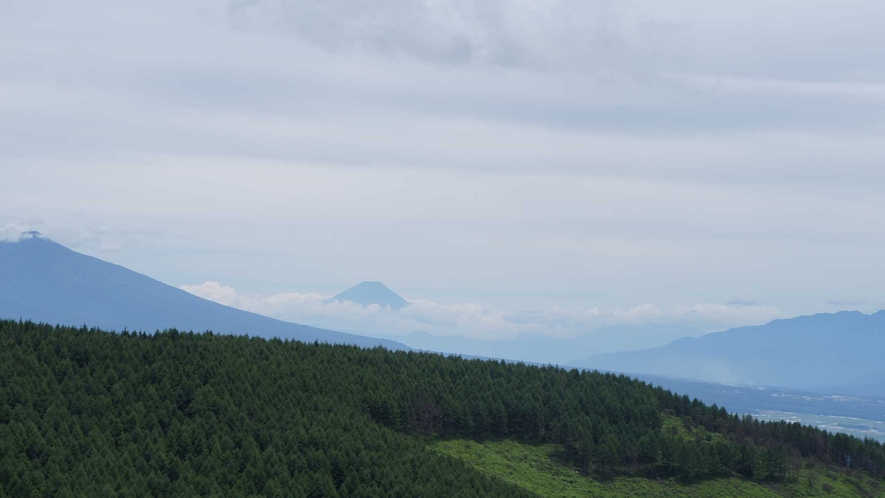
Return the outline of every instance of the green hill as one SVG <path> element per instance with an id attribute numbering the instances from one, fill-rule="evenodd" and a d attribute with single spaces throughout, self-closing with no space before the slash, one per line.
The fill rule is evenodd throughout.
<path id="1" fill-rule="evenodd" d="M 133 496 L 579 496 L 608 491 L 665 496 L 732 496 L 768 492 L 790 496 L 814 471 L 808 492 L 881 494 L 885 455 L 881 444 L 788 423 L 760 423 L 623 376 L 406 352 L 171 331 L 155 334 L 111 333 L 0 320 L 0 497 Z M 556 491 L 545 483 L 565 480 L 577 487 Z"/>

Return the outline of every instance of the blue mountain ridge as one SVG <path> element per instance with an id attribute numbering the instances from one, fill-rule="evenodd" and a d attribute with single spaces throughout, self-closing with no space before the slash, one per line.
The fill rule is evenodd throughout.
<path id="1" fill-rule="evenodd" d="M 596 355 L 571 363 L 575 366 L 639 374 L 649 374 L 734 384 L 778 386 L 817 390 L 856 385 L 864 395 L 885 396 L 885 383 L 878 381 L 885 354 L 885 310 L 870 315 L 851 310 L 830 314 L 820 314 L 775 320 L 765 325 L 735 328 L 695 338 L 683 338 L 661 347 L 639 351 Z"/>

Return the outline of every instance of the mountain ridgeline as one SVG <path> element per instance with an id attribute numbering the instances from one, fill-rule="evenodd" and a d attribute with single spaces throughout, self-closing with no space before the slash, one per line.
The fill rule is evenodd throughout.
<path id="1" fill-rule="evenodd" d="M 527 335 L 509 339 L 485 340 L 462 336 L 437 336 L 426 333 L 416 332 L 404 336 L 399 339 L 411 347 L 422 350 L 537 363 L 566 365 L 575 360 L 593 353 L 599 354 L 643 349 L 667 344 L 677 339 L 688 336 L 698 336 L 700 332 L 688 326 L 668 324 L 645 324 L 641 325 L 620 325 L 594 330 L 578 336 L 565 338 L 539 335 Z"/>
<path id="2" fill-rule="evenodd" d="M 765 325 L 737 328 L 696 338 L 683 338 L 665 346 L 641 351 L 596 355 L 571 364 L 575 366 L 622 372 L 671 376 L 732 384 L 779 386 L 815 390 L 824 390 L 885 398 L 885 382 L 881 376 L 885 343 L 885 311 L 867 315 L 859 312 L 844 311 L 832 314 L 820 314 L 773 321 Z"/>
<path id="3" fill-rule="evenodd" d="M 344 302 L 349 301 L 362 306 L 366 306 L 377 305 L 381 307 L 389 307 L 393 310 L 399 310 L 409 305 L 410 303 L 380 282 L 374 281 L 365 281 L 353 287 L 332 297 L 331 300 L 335 301 Z"/>
<path id="4" fill-rule="evenodd" d="M 120 331 L 126 328 L 151 331 L 172 328 L 202 331 L 211 330 L 217 333 L 248 333 L 268 338 L 277 337 L 306 341 L 352 344 L 367 347 L 382 346 L 392 349 L 408 349 L 405 345 L 391 340 L 379 339 L 317 328 L 273 319 L 206 300 L 120 266 L 78 253 L 35 233 L 27 233 L 19 242 L 0 242 L 0 318 L 23 319 L 77 326 L 84 324 Z"/>
<path id="5" fill-rule="evenodd" d="M 863 472 L 877 480 L 885 476 L 885 450 L 879 443 L 785 422 L 764 423 L 747 416 L 742 417 L 624 376 L 431 354 L 203 333 L 106 333 L 96 329 L 57 327 L 26 322 L 0 321 L 0 497 L 75 496 L 534 496 L 529 491 L 483 473 L 454 458 L 428 450 L 429 442 L 458 438 L 476 441 L 507 440 L 528 444 L 556 444 L 559 458 L 588 478 L 609 479 L 616 476 L 673 477 L 683 482 L 739 477 L 749 482 L 782 482 L 794 479 L 799 468 L 817 462 Z"/>

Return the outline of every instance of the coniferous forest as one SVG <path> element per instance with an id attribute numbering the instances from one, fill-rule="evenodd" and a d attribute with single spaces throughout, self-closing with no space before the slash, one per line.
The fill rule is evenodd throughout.
<path id="1" fill-rule="evenodd" d="M 0 497 L 145 496 L 465 496 L 534 496 L 523 489 L 486 476 L 456 460 L 427 450 L 427 442 L 437 438 L 500 439 L 561 445 L 563 460 L 596 479 L 622 475 L 675 478 L 687 482 L 726 476 L 740 476 L 759 481 L 782 481 L 794 478 L 797 462 L 808 461 L 858 470 L 879 478 L 885 476 L 885 448 L 879 443 L 785 422 L 764 423 L 747 416 L 742 417 L 624 376 L 428 354 L 170 331 L 159 333 L 108 333 L 93 329 L 57 327 L 27 322 L 0 321 Z M 666 420 L 677 420 L 708 435 L 692 439 L 664 430 Z"/>

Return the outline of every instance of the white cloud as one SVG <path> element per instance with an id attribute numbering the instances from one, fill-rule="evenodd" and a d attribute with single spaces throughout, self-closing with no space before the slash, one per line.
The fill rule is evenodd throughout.
<path id="1" fill-rule="evenodd" d="M 0 225 L 0 241 L 9 242 L 15 242 L 19 241 L 22 237 L 23 232 L 25 231 L 23 227 L 17 224 L 6 224 L 4 225 Z"/>
<path id="2" fill-rule="evenodd" d="M 731 324 L 735 326 L 765 323 L 780 316 L 778 310 L 772 307 L 756 305 L 742 305 L 733 306 L 718 304 L 699 304 L 697 305 L 676 307 L 671 313 L 672 317 L 678 320 Z"/>
<path id="3" fill-rule="evenodd" d="M 166 233 L 165 229 L 156 227 L 139 229 L 121 226 L 109 226 L 105 224 L 84 221 L 84 215 L 69 215 L 50 221 L 40 219 L 21 217 L 0 216 L 0 240 L 13 241 L 34 236 L 30 232 L 40 233 L 42 237 L 48 238 L 81 251 L 95 252 L 103 256 L 126 249 L 149 247 Z"/>
<path id="4" fill-rule="evenodd" d="M 835 306 L 845 307 L 846 306 L 861 306 L 871 304 L 869 300 L 864 299 L 843 297 L 837 298 L 830 298 L 826 299 L 826 303 Z"/>
<path id="5" fill-rule="evenodd" d="M 22 240 L 26 240 L 36 238 L 49 239 L 37 229 L 42 223 L 38 221 L 32 221 L 30 222 L 13 222 L 0 224 L 0 242 L 16 243 Z M 4 220 L 0 217 L 0 223 Z"/>
<path id="6" fill-rule="evenodd" d="M 182 285 L 181 289 L 198 296 L 224 305 L 244 309 L 251 307 L 251 304 L 242 300 L 237 294 L 235 288 L 228 286 L 222 286 L 219 282 L 208 281 L 198 285 Z M 255 311 L 251 309 L 248 311 Z"/>
<path id="7" fill-rule="evenodd" d="M 353 50 L 378 52 L 393 55 L 406 55 L 442 64 L 525 66 L 537 69 L 619 70 L 643 63 L 647 65 L 654 57 L 683 42 L 684 32 L 674 25 L 656 20 L 650 22 L 623 2 L 604 0 L 523 1 L 497 0 L 442 2 L 434 0 L 416 1 L 365 1 L 356 5 L 345 0 L 331 0 L 319 3 L 281 0 L 242 3 L 230 11 L 232 23 L 240 29 L 281 32 L 310 44 L 334 51 Z"/>
<path id="8" fill-rule="evenodd" d="M 780 316 L 776 309 L 750 306 L 731 307 L 722 305 L 708 304 L 661 309 L 653 304 L 644 304 L 630 309 L 601 311 L 597 308 L 571 310 L 561 309 L 513 313 L 485 307 L 475 303 L 443 304 L 421 299 L 411 299 L 409 305 L 399 310 L 374 305 L 364 306 L 350 302 L 331 301 L 329 296 L 313 293 L 284 293 L 267 296 L 245 296 L 237 293 L 236 289 L 211 280 L 198 285 L 183 285 L 182 289 L 198 296 L 230 306 L 295 322 L 369 334 L 402 335 L 418 331 L 427 332 L 437 335 L 458 335 L 486 339 L 498 339 L 530 334 L 571 337 L 599 328 L 622 324 L 685 323 L 708 330 L 717 330 L 735 326 L 764 323 Z"/>

